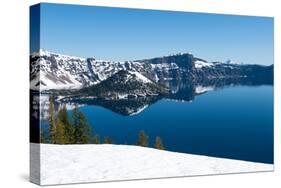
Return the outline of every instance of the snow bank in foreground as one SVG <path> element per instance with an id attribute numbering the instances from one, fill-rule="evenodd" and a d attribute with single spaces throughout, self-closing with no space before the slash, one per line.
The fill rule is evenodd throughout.
<path id="1" fill-rule="evenodd" d="M 273 171 L 273 165 L 269 164 L 258 163 L 235 160 L 188 154 L 165 151 L 155 149 L 136 146 L 100 144 L 101 145 L 62 145 L 40 144 L 41 166 L 40 173 L 41 185 L 89 182 L 115 180 L 142 179 L 149 178 L 172 177 L 215 174 L 244 172 L 265 171 Z M 40 145 L 31 143 L 31 155 L 38 151 Z M 38 160 L 37 158 L 31 157 L 31 159 Z"/>

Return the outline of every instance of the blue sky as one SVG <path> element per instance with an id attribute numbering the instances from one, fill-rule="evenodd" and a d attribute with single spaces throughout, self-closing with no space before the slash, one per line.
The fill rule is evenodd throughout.
<path id="1" fill-rule="evenodd" d="M 263 17 L 241 16 L 179 12 L 147 10 L 114 8 L 70 5 L 46 4 L 41 4 L 41 8 L 40 47 L 47 50 L 66 54 L 84 57 L 94 57 L 98 59 L 115 60 L 130 60 L 148 58 L 178 53 L 189 52 L 193 53 L 196 57 L 200 57 L 210 61 L 223 61 L 230 59 L 239 62 L 254 64 L 273 64 L 273 18 Z"/>

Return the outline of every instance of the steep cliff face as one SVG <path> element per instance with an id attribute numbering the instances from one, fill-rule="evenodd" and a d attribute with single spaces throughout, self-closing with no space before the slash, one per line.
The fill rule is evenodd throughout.
<path id="1" fill-rule="evenodd" d="M 118 62 L 101 60 L 97 60 L 93 58 L 83 58 L 71 56 L 48 52 L 48 51 L 41 50 L 30 55 L 30 73 L 31 89 L 36 90 L 47 90 L 54 89 L 58 90 L 63 89 L 79 89 L 95 85 L 104 81 L 112 76 L 122 70 L 134 72 L 143 76 L 155 83 L 162 83 L 167 81 L 176 80 L 198 81 L 202 80 L 220 78 L 256 77 L 258 79 L 262 79 L 273 80 L 273 66 L 249 65 L 235 64 L 230 61 L 224 63 L 222 62 L 209 62 L 203 59 L 196 57 L 189 53 L 186 53 L 141 60 Z"/>

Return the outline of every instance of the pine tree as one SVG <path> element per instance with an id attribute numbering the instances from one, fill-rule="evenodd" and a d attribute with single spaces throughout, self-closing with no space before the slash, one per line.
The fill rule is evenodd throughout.
<path id="1" fill-rule="evenodd" d="M 88 123 L 87 123 L 85 115 L 81 112 L 79 114 L 80 123 L 78 127 L 80 130 L 82 134 L 81 141 L 81 143 L 86 144 L 90 143 L 91 138 L 92 130 Z"/>
<path id="2" fill-rule="evenodd" d="M 56 123 L 54 111 L 55 111 L 54 106 L 54 98 L 55 97 L 51 96 L 49 98 L 49 115 L 48 119 L 49 123 L 49 131 L 50 143 L 55 143 L 56 126 Z"/>
<path id="3" fill-rule="evenodd" d="M 64 136 L 66 145 L 67 144 L 71 144 L 75 143 L 74 134 L 74 128 L 72 124 L 71 124 L 69 120 L 68 115 L 67 109 L 65 103 L 59 111 L 57 117 L 61 122 L 64 130 Z"/>
<path id="4" fill-rule="evenodd" d="M 104 139 L 104 144 L 112 144 L 112 141 L 107 135 Z"/>
<path id="5" fill-rule="evenodd" d="M 138 138 L 137 145 L 147 147 L 149 144 L 148 138 L 150 138 L 145 134 L 144 130 L 141 130 L 139 133 Z"/>
<path id="6" fill-rule="evenodd" d="M 40 131 L 40 143 L 48 143 L 47 138 L 46 131 L 45 130 L 41 128 Z"/>
<path id="7" fill-rule="evenodd" d="M 165 148 L 160 137 L 158 135 L 155 140 L 155 145 L 154 145 L 156 149 L 159 149 L 164 150 Z"/>
<path id="8" fill-rule="evenodd" d="M 55 140 L 55 144 L 66 144 L 67 141 L 65 135 L 65 131 L 63 122 L 59 119 L 57 119 L 56 126 Z"/>
<path id="9" fill-rule="evenodd" d="M 85 115 L 81 112 L 79 110 L 77 105 L 76 105 L 73 111 L 72 117 L 73 119 L 73 130 L 74 128 L 73 135 L 73 139 L 74 143 L 81 144 L 85 144 L 90 143 L 92 138 L 91 139 L 92 131 L 92 130 L 90 126 L 87 122 Z"/>
<path id="10" fill-rule="evenodd" d="M 79 123 L 79 114 L 78 107 L 76 104 L 75 106 L 72 113 L 72 118 L 74 130 L 74 142 L 77 143 L 78 143 L 79 139 L 82 135 L 80 130 L 78 129 Z"/>
<path id="11" fill-rule="evenodd" d="M 98 134 L 94 135 L 96 136 L 91 137 L 91 142 L 94 144 L 100 144 L 100 139 Z"/>

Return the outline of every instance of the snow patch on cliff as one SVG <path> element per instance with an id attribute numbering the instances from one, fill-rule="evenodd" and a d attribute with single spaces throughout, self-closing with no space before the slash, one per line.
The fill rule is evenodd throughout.
<path id="1" fill-rule="evenodd" d="M 202 61 L 198 60 L 197 60 L 193 63 L 195 64 L 195 68 L 200 69 L 204 67 L 210 67 L 214 66 L 214 64 L 209 62 Z"/>

